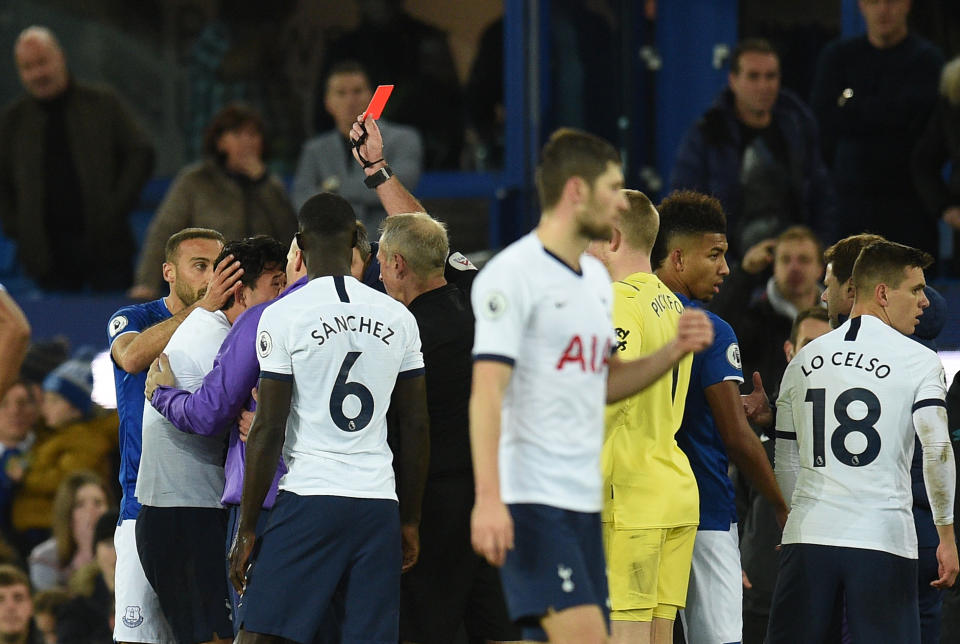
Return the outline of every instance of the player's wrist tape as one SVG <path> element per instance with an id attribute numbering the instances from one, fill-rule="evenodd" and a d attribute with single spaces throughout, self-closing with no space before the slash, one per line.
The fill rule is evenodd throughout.
<path id="1" fill-rule="evenodd" d="M 363 180 L 365 184 L 369 189 L 374 189 L 381 185 L 394 175 L 392 170 L 389 165 L 385 165 Z"/>

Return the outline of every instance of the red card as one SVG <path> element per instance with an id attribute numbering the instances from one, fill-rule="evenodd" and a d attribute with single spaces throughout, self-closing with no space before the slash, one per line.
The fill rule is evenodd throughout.
<path id="1" fill-rule="evenodd" d="M 379 85 L 376 90 L 363 116 L 364 121 L 368 118 L 375 120 L 379 120 L 387 102 L 393 90 L 394 85 Z"/>

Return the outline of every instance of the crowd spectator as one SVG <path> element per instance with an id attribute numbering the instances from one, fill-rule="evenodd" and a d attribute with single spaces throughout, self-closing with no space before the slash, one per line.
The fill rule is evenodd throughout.
<path id="1" fill-rule="evenodd" d="M 357 60 L 368 73 L 371 81 L 376 84 L 393 84 L 395 88 L 385 113 L 390 120 L 416 127 L 423 136 L 425 164 L 430 169 L 458 168 L 463 134 L 462 93 L 446 32 L 415 18 L 404 10 L 403 0 L 359 0 L 360 21 L 357 27 L 331 42 L 321 79 L 325 79 L 335 64 L 347 60 Z M 317 100 L 317 105 L 325 104 L 323 100 Z"/>
<path id="2" fill-rule="evenodd" d="M 747 39 L 738 44 L 732 55 L 727 87 L 719 95 L 712 106 L 686 133 L 680 144 L 670 181 L 671 189 L 691 189 L 710 194 L 720 199 L 728 218 L 730 256 L 739 258 L 756 243 L 775 236 L 792 224 L 803 223 L 815 229 L 822 239 L 833 241 L 836 213 L 836 196 L 821 154 L 817 124 L 811 111 L 798 96 L 781 86 L 779 55 L 771 44 L 763 39 Z"/>
<path id="3" fill-rule="evenodd" d="M 911 178 L 910 163 L 911 153 L 936 100 L 942 55 L 932 44 L 908 30 L 907 22 L 910 0 L 860 0 L 859 7 L 866 24 L 866 35 L 831 42 L 821 53 L 811 95 L 811 105 L 820 125 L 823 151 L 838 193 L 840 237 L 867 231 L 878 233 L 890 240 L 906 244 L 936 254 L 938 248 L 935 216 L 921 216 L 918 206 L 921 202 Z"/>
<path id="4" fill-rule="evenodd" d="M 60 607 L 56 615 L 55 644 L 96 644 L 112 641 L 112 622 L 114 603 L 114 581 L 117 557 L 114 542 L 114 533 L 119 514 L 112 509 L 98 518 L 94 530 L 94 560 L 77 570 L 68 581 L 71 599 Z"/>
<path id="5" fill-rule="evenodd" d="M 58 644 L 57 635 L 57 614 L 61 607 L 70 600 L 70 594 L 63 588 L 52 588 L 35 594 L 33 598 L 34 612 L 34 621 L 43 638 L 44 644 Z"/>
<path id="6" fill-rule="evenodd" d="M 783 339 L 789 336 L 797 312 L 820 304 L 822 288 L 819 284 L 824 272 L 822 247 L 818 238 L 808 227 L 798 225 L 788 228 L 775 239 L 764 240 L 750 248 L 745 255 L 742 264 L 732 270 L 710 305 L 710 309 L 729 322 L 738 338 L 745 338 L 740 350 L 743 373 L 749 376 L 758 371 L 767 390 L 775 395 L 786 364 L 783 349 Z M 765 279 L 771 265 L 773 269 L 773 275 Z"/>
<path id="7" fill-rule="evenodd" d="M 298 210 L 310 197 L 319 192 L 335 192 L 347 199 L 359 219 L 374 235 L 386 214 L 381 205 L 377 193 L 366 186 L 364 169 L 354 160 L 350 132 L 358 116 L 364 112 L 372 96 L 369 78 L 363 67 L 353 61 L 344 61 L 331 68 L 325 87 L 324 106 L 334 121 L 334 128 L 305 143 L 297 166 L 292 192 L 294 205 Z M 390 168 L 411 189 L 417 185 L 422 168 L 423 147 L 420 135 L 414 128 L 380 120 L 378 124 L 386 147 L 393 151 Z M 377 157 L 366 160 L 373 163 L 383 159 Z"/>
<path id="8" fill-rule="evenodd" d="M 104 480 L 113 480 L 115 472 L 113 455 L 116 451 L 118 419 L 115 411 L 103 411 L 91 401 L 93 378 L 89 359 L 77 358 L 63 363 L 47 376 L 43 383 L 44 397 L 40 409 L 46 431 L 30 449 L 19 486 L 14 495 L 12 510 L 12 522 L 25 544 L 36 543 L 40 535 L 51 529 L 51 509 L 55 507 L 58 488 L 69 474 L 78 470 L 93 470 Z"/>
<path id="9" fill-rule="evenodd" d="M 268 171 L 264 161 L 266 154 L 264 125 L 258 113 L 245 105 L 234 102 L 220 110 L 208 126 L 204 146 L 206 158 L 185 168 L 175 179 L 150 224 L 137 269 L 135 287 L 128 292 L 133 298 L 148 299 L 159 297 L 161 284 L 155 268 L 163 263 L 166 241 L 176 232 L 188 227 L 202 227 L 219 231 L 228 241 L 265 233 L 277 239 L 290 239 L 296 231 L 295 213 L 287 197 L 282 179 Z"/>
<path id="10" fill-rule="evenodd" d="M 9 536 L 12 531 L 10 512 L 14 491 L 22 478 L 25 467 L 25 457 L 36 440 L 35 430 L 40 417 L 40 405 L 24 382 L 16 382 L 0 400 L 0 531 Z"/>
<path id="11" fill-rule="evenodd" d="M 7 564 L 0 564 L 0 638 L 4 642 L 10 644 L 45 644 L 43 635 L 36 626 L 33 619 L 34 606 L 31 594 L 30 581 L 24 572 L 17 567 Z"/>
<path id="12" fill-rule="evenodd" d="M 27 274 L 45 289 L 74 291 L 89 288 L 96 290 L 120 290 L 131 285 L 134 244 L 127 218 L 153 168 L 153 145 L 112 89 L 80 82 L 69 74 L 64 53 L 52 31 L 44 27 L 32 26 L 20 33 L 14 49 L 16 65 L 26 94 L 7 107 L 0 119 L 0 217 L 5 233 L 17 242 L 18 256 Z"/>
<path id="13" fill-rule="evenodd" d="M 58 487 L 52 510 L 53 537 L 35 547 L 29 558 L 30 577 L 35 589 L 44 590 L 55 587 L 66 587 L 71 575 L 83 566 L 95 559 L 95 527 L 98 519 L 113 506 L 111 494 L 103 479 L 94 473 L 87 471 L 77 471 L 68 475 Z"/>
<path id="14" fill-rule="evenodd" d="M 944 66 L 940 84 L 940 95 L 930 118 L 914 149 L 913 162 L 913 177 L 922 202 L 930 216 L 940 219 L 950 225 L 955 249 L 960 247 L 960 236 L 956 235 L 960 227 L 960 56 Z M 955 250 L 951 275 L 955 277 L 960 272 L 959 253 Z M 944 174 L 944 167 L 949 161 L 951 165 L 948 178 Z"/>

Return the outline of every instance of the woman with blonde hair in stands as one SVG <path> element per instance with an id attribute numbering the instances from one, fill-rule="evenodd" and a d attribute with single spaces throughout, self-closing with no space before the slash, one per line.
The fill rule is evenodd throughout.
<path id="1" fill-rule="evenodd" d="M 53 536 L 33 549 L 28 559 L 31 582 L 37 592 L 55 587 L 65 587 L 72 574 L 78 569 L 94 560 L 94 529 L 100 516 L 115 506 L 111 493 L 100 476 L 90 471 L 77 471 L 68 475 L 59 486 L 54 500 L 52 521 Z"/>
<path id="2" fill-rule="evenodd" d="M 924 206 L 930 216 L 941 219 L 952 228 L 954 235 L 954 249 L 960 247 L 960 169 L 960 55 L 944 66 L 941 76 L 940 95 L 923 134 L 917 142 L 912 159 L 913 178 Z M 960 275 L 960 254 L 955 249 L 949 273 L 953 277 Z M 944 169 L 948 161 L 953 166 L 945 179 Z"/>

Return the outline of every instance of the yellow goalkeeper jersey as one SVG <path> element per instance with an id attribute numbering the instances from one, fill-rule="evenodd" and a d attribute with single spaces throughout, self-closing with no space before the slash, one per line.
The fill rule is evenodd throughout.
<path id="1" fill-rule="evenodd" d="M 607 406 L 602 461 L 604 480 L 604 521 L 613 521 L 618 528 L 658 528 L 699 524 L 699 504 L 697 484 L 688 460 L 677 444 L 675 435 L 681 424 L 691 371 L 692 355 L 688 355 L 673 369 L 644 390 L 628 398 Z M 614 297 L 613 318 L 617 339 L 616 354 L 621 360 L 630 361 L 654 352 L 670 342 L 676 335 L 683 304 L 654 274 L 638 272 L 613 285 Z"/>

